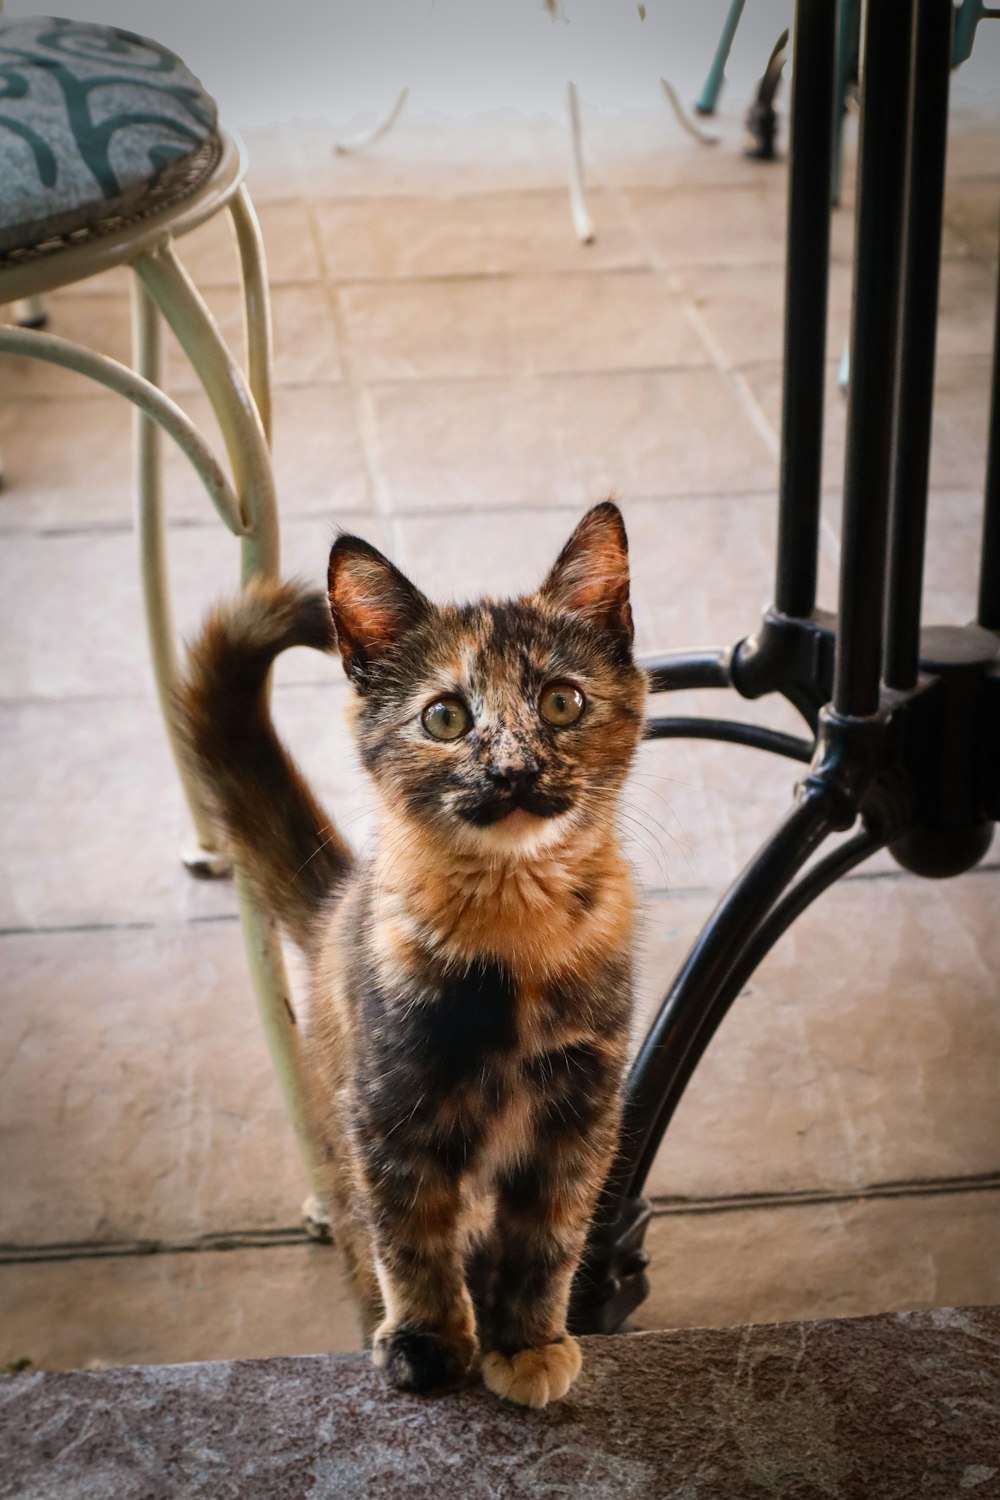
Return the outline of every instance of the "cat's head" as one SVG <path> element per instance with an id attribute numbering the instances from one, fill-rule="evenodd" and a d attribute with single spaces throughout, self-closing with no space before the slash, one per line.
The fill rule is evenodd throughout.
<path id="1" fill-rule="evenodd" d="M 389 807 L 467 851 L 527 853 L 558 843 L 611 809 L 641 734 L 645 678 L 633 661 L 627 542 L 620 510 L 608 501 L 585 514 L 537 592 L 515 600 L 436 607 L 382 554 L 358 537 L 338 537 L 328 565 L 330 605 L 343 664 L 360 697 L 356 732 L 362 759 Z"/>

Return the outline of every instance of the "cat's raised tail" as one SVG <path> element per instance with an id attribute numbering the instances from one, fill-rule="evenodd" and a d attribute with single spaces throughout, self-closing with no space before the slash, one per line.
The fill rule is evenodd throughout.
<path id="1" fill-rule="evenodd" d="M 267 582 L 256 580 L 233 601 L 214 610 L 190 650 L 188 674 L 177 691 L 177 705 L 188 754 L 207 808 L 262 905 L 282 922 L 296 942 L 308 949 L 316 932 L 317 920 L 328 899 L 354 864 L 353 857 L 278 737 L 270 715 L 267 686 L 271 663 L 287 648 L 303 645 L 330 653 L 337 649 L 327 596 L 296 582 Z"/>

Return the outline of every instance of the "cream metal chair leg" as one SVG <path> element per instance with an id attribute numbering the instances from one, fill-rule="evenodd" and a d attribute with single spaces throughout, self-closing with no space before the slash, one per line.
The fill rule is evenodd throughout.
<path id="1" fill-rule="evenodd" d="M 408 99 L 409 86 L 404 86 L 394 103 L 386 114 L 369 129 L 338 140 L 334 143 L 334 152 L 341 154 L 346 154 L 365 149 L 375 143 L 389 132 L 402 112 Z"/>
<path id="2" fill-rule="evenodd" d="M 197 839 L 196 847 L 182 851 L 183 862 L 191 873 L 204 878 L 217 878 L 231 873 L 232 861 L 220 844 L 199 799 L 197 788 L 190 777 L 177 735 L 173 699 L 178 679 L 176 634 L 173 622 L 166 559 L 166 535 L 162 502 L 160 429 L 153 419 L 139 407 L 133 407 L 133 429 L 135 488 L 135 519 L 139 545 L 146 628 L 158 697 L 167 733 L 187 799 Z M 140 281 L 134 277 L 132 291 L 133 335 L 133 363 L 139 376 L 159 388 L 162 380 L 159 318 L 155 304 Z"/>
<path id="3" fill-rule="evenodd" d="M 212 404 L 227 450 L 245 528 L 242 540 L 242 583 L 257 577 L 277 577 L 279 565 L 279 539 L 273 478 L 264 426 L 245 378 L 226 346 L 207 307 L 173 251 L 169 239 L 135 259 L 134 269 L 177 337 Z M 245 881 L 237 872 L 236 883 L 245 942 L 255 991 L 273 1063 L 316 1195 L 305 1205 L 309 1231 L 320 1237 L 330 1218 L 319 1188 L 320 1147 L 298 1042 L 297 1023 L 276 923 L 258 907 Z M 269 385 L 263 324 L 257 319 L 256 333 L 248 296 L 248 343 L 256 348 L 256 377 Z M 258 254 L 255 259 L 253 227 L 243 218 L 245 237 L 240 243 L 249 255 L 246 285 L 252 285 L 263 264 Z"/>
<path id="4" fill-rule="evenodd" d="M 578 91 L 572 79 L 567 86 L 567 104 L 570 130 L 569 185 L 571 215 L 575 231 L 580 242 L 584 244 L 593 243 L 595 236 L 594 227 L 588 211 L 584 178 L 581 118 Z"/>
<path id="5" fill-rule="evenodd" d="M 237 239 L 244 301 L 244 325 L 247 356 L 247 377 L 268 446 L 272 439 L 271 373 L 272 369 L 272 333 L 270 303 L 267 291 L 267 276 L 263 242 L 257 217 L 247 190 L 243 185 L 230 202 L 229 209 Z"/>
<path id="6" fill-rule="evenodd" d="M 171 286 L 171 313 L 185 329 L 182 343 L 206 339 L 194 362 L 202 377 L 210 363 L 216 384 L 210 393 L 231 454 L 248 455 L 233 465 L 237 482 L 235 490 L 188 416 L 149 379 L 106 356 L 53 335 L 0 324 L 0 351 L 42 360 L 76 371 L 122 396 L 169 435 L 192 462 L 225 526 L 243 541 L 242 574 L 244 581 L 260 572 L 275 574 L 278 566 L 277 523 L 266 443 L 254 402 L 199 297 L 194 314 L 184 304 L 186 277 L 179 267 L 173 285 L 169 267 L 159 278 L 155 267 L 151 278 Z M 282 950 L 275 924 L 262 913 L 239 878 L 237 890 L 252 980 L 272 1059 L 311 1182 L 318 1188 L 319 1136 L 313 1121 Z M 168 689 L 165 667 L 176 661 L 173 640 L 167 641 L 169 622 L 166 559 L 162 543 L 159 479 L 148 423 L 138 428 L 139 516 L 144 578 L 150 586 L 151 643 L 163 641 L 162 653 L 154 643 L 154 666 L 158 685 Z M 136 341 L 138 362 L 146 371 L 156 371 L 158 329 L 155 309 L 143 283 L 136 291 Z M 328 1238 L 329 1213 L 319 1193 L 306 1205 L 307 1227 L 316 1237 Z M 175 745 L 171 713 L 164 712 L 170 744 Z M 232 384 L 227 394 L 219 387 L 228 378 Z"/>

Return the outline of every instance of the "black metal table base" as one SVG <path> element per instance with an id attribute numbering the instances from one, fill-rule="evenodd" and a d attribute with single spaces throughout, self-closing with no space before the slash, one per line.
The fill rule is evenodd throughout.
<path id="1" fill-rule="evenodd" d="M 883 847 L 907 870 L 929 878 L 947 878 L 976 866 L 989 850 L 1000 806 L 1000 308 L 997 315 L 978 616 L 974 625 L 920 628 L 952 19 L 952 0 L 870 0 L 866 16 L 839 608 L 836 615 L 816 609 L 836 0 L 797 0 L 794 42 L 782 442 L 775 604 L 754 633 L 728 649 L 672 653 L 649 665 L 652 692 L 725 686 L 750 699 L 779 692 L 803 715 L 802 738 L 727 720 L 661 717 L 648 721 L 648 738 L 703 737 L 757 747 L 805 763 L 790 811 L 720 901 L 668 991 L 628 1078 L 620 1149 L 603 1192 L 572 1298 L 571 1324 L 578 1332 L 614 1332 L 649 1293 L 644 1238 L 651 1210 L 642 1190 L 660 1142 L 704 1050 L 749 977 L 796 918 L 831 885 Z"/>

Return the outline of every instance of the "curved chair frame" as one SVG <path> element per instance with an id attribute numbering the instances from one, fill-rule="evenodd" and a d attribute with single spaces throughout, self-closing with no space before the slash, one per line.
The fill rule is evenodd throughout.
<path id="1" fill-rule="evenodd" d="M 221 161 L 212 176 L 187 200 L 116 232 L 0 268 L 0 305 L 22 301 L 120 265 L 133 269 L 133 370 L 107 356 L 45 332 L 0 323 L 0 352 L 35 358 L 77 372 L 129 400 L 133 409 L 136 516 L 148 638 L 160 707 L 197 836 L 197 847 L 183 856 L 188 869 L 200 876 L 228 875 L 231 866 L 203 810 L 184 763 L 173 706 L 178 674 L 176 637 L 171 612 L 161 474 L 161 431 L 187 456 L 224 524 L 240 540 L 241 582 L 279 575 L 279 532 L 271 458 L 271 327 L 264 251 L 258 222 L 244 182 L 246 154 L 236 139 L 224 135 Z M 276 924 L 261 910 L 237 873 L 236 882 L 241 921 L 256 996 L 271 1056 L 310 1176 L 316 1152 L 286 970 Z M 173 242 L 226 208 L 235 232 L 243 290 L 247 372 L 242 372 L 193 282 L 174 253 Z M 189 418 L 161 389 L 160 316 L 174 332 L 210 400 L 227 450 L 229 478 Z"/>

